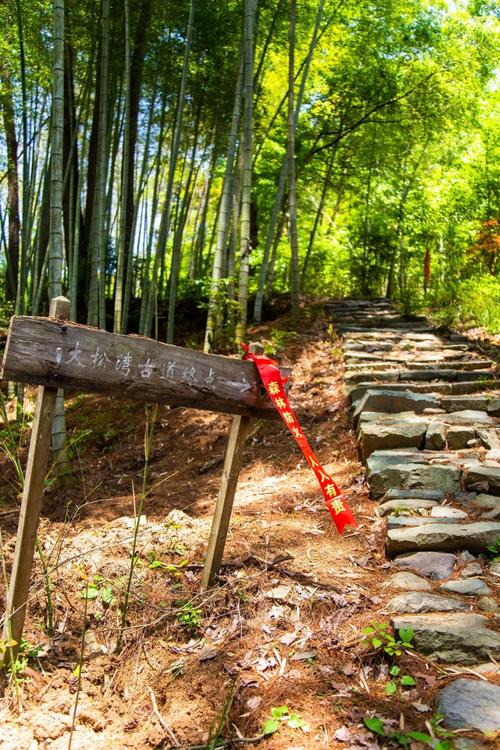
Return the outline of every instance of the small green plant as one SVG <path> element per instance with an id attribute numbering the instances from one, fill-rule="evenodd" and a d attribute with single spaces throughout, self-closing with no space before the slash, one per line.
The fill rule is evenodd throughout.
<path id="1" fill-rule="evenodd" d="M 282 723 L 285 723 L 290 729 L 302 729 L 303 731 L 307 731 L 308 727 L 305 721 L 296 713 L 291 713 L 287 705 L 282 705 L 280 706 L 271 708 L 271 715 L 264 723 L 262 731 L 263 735 L 271 735 L 278 731 Z"/>
<path id="2" fill-rule="evenodd" d="M 497 537 L 493 544 L 487 546 L 487 551 L 489 556 L 493 562 L 500 562 L 500 537 Z"/>
<path id="3" fill-rule="evenodd" d="M 115 596 L 113 590 L 104 580 L 101 576 L 96 575 L 80 593 L 80 598 L 89 601 L 97 599 L 100 599 L 105 607 L 109 607 L 115 600 Z"/>
<path id="4" fill-rule="evenodd" d="M 267 356 L 275 356 L 288 344 L 290 340 L 299 336 L 298 332 L 292 331 L 287 331 L 279 329 L 273 329 L 269 334 L 269 338 L 264 341 L 264 351 Z"/>
<path id="5" fill-rule="evenodd" d="M 412 649 L 413 630 L 410 628 L 402 628 L 398 630 L 399 639 L 396 639 L 388 623 L 384 622 L 380 623 L 372 622 L 370 626 L 365 627 L 362 632 L 366 636 L 362 641 L 362 645 L 371 645 L 376 651 L 381 651 L 392 657 L 397 656 L 401 656 L 403 649 Z"/>
<path id="6" fill-rule="evenodd" d="M 411 731 L 406 733 L 401 731 L 390 732 L 385 730 L 384 720 L 379 717 L 375 716 L 374 717 L 364 718 L 364 724 L 368 730 L 404 748 L 408 748 L 412 742 L 419 742 L 435 750 L 453 750 L 449 739 L 444 738 L 435 731 L 435 726 L 431 725 L 434 735 L 419 731 Z M 447 736 L 451 734 L 445 732 Z"/>
<path id="7" fill-rule="evenodd" d="M 148 567 L 153 570 L 164 570 L 165 572 L 173 574 L 177 578 L 182 575 L 182 569 L 189 563 L 188 559 L 183 559 L 177 564 L 164 562 L 158 559 L 155 552 L 152 551 L 147 554 L 148 562 Z"/>
<path id="8" fill-rule="evenodd" d="M 22 676 L 26 669 L 30 661 L 36 661 L 43 651 L 42 647 L 33 645 L 23 638 L 21 641 L 16 657 L 11 659 L 7 669 L 7 672 L 16 685 L 26 681 L 30 678 Z M 16 645 L 16 641 L 12 639 L 0 641 L 0 654 L 3 659 L 6 650 Z"/>
<path id="9" fill-rule="evenodd" d="M 180 606 L 180 608 L 177 614 L 177 620 L 185 629 L 191 632 L 195 632 L 199 627 L 202 621 L 202 610 L 196 607 L 188 601 Z"/>
<path id="10" fill-rule="evenodd" d="M 386 683 L 385 689 L 386 695 L 390 696 L 396 693 L 399 687 L 412 687 L 416 685 L 416 681 L 411 675 L 405 674 L 401 675 L 401 668 L 394 664 L 389 670 L 389 675 L 393 678 Z"/>

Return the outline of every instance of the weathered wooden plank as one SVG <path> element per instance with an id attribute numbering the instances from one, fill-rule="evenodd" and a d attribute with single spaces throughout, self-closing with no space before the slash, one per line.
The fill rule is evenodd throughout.
<path id="1" fill-rule="evenodd" d="M 11 321 L 1 374 L 4 379 L 50 387 L 115 395 L 136 400 L 172 404 L 219 412 L 252 416 L 274 420 L 280 418 L 271 401 L 261 389 L 257 369 L 252 362 L 214 355 L 165 344 L 139 336 L 113 334 L 86 326 L 52 319 L 31 317 L 14 317 Z"/>

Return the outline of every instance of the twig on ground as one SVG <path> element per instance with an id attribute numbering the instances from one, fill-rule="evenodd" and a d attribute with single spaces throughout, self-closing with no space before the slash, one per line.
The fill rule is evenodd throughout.
<path id="1" fill-rule="evenodd" d="M 287 554 L 281 555 L 268 562 L 252 554 L 239 561 L 226 562 L 221 566 L 224 568 L 242 568 L 249 564 L 253 564 L 266 570 L 273 570 L 304 585 L 311 585 L 315 587 L 336 592 L 341 594 L 341 589 L 336 585 L 324 582 L 316 581 L 309 575 L 296 571 L 292 571 L 281 566 L 280 563 L 294 559 L 292 555 Z M 186 566 L 187 569 L 197 569 L 204 566 L 198 564 Z"/>
<path id="2" fill-rule="evenodd" d="M 170 741 L 174 743 L 173 748 L 177 748 L 181 747 L 175 734 L 171 727 L 170 727 L 162 716 L 158 708 L 155 694 L 151 687 L 147 688 L 150 698 L 153 712 L 165 733 L 170 739 Z"/>

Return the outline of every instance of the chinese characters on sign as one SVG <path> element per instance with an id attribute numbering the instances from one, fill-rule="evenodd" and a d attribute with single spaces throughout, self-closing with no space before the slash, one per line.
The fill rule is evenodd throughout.
<path id="1" fill-rule="evenodd" d="M 185 366 L 172 359 L 157 359 L 149 356 L 133 357 L 130 351 L 115 355 L 111 355 L 104 349 L 97 346 L 91 354 L 83 352 L 79 340 L 72 348 L 64 351 L 62 347 L 57 347 L 54 356 L 55 363 L 58 368 L 65 365 L 69 365 L 96 370 L 102 368 L 113 372 L 126 378 L 137 378 L 148 380 L 155 376 L 164 381 L 181 382 L 192 387 L 202 386 L 204 388 L 217 385 L 217 378 L 213 367 L 199 369 L 193 366 Z M 234 386 L 240 393 L 252 388 L 247 380 L 243 377 L 240 381 L 226 381 Z"/>

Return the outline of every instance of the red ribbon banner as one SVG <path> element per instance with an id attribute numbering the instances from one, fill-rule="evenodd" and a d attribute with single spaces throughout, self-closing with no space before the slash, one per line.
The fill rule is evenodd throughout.
<path id="1" fill-rule="evenodd" d="M 301 429 L 295 414 L 289 404 L 279 369 L 275 361 L 265 356 L 253 354 L 245 343 L 241 345 L 245 351 L 244 359 L 253 361 L 257 368 L 261 379 L 270 397 L 278 411 L 283 421 L 292 434 L 311 468 L 314 472 L 319 483 L 328 509 L 339 534 L 343 532 L 345 526 L 349 525 L 356 528 L 358 524 L 347 503 L 343 498 L 340 489 L 318 461 Z"/>

